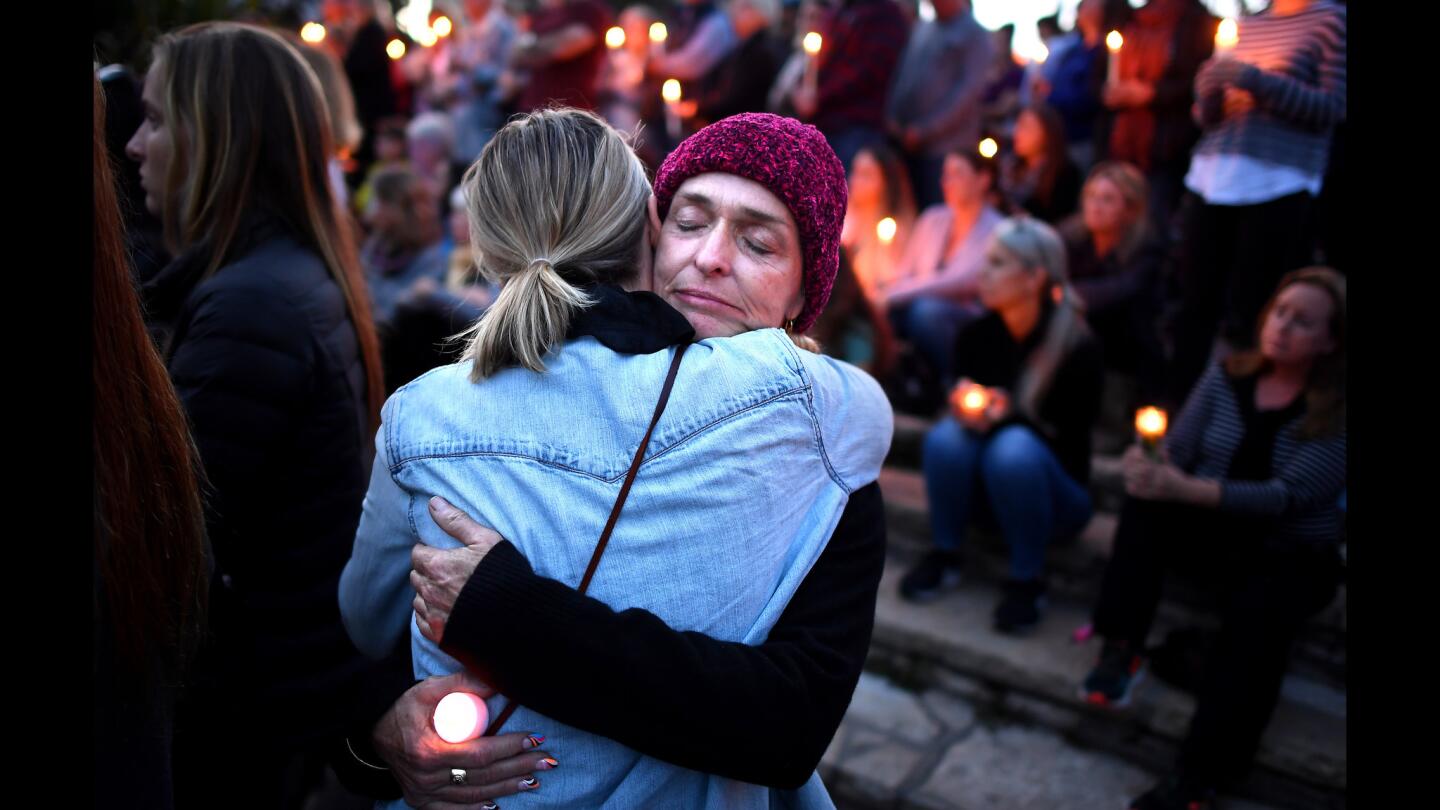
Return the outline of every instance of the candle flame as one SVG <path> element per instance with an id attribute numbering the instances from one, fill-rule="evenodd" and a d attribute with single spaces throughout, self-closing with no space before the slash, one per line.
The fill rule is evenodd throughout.
<path id="1" fill-rule="evenodd" d="M 1112 30 L 1106 37 L 1106 45 L 1109 50 L 1113 52 L 1117 52 L 1123 47 L 1123 36 L 1117 31 Z"/>
<path id="2" fill-rule="evenodd" d="M 1035 61 L 1040 64 L 1044 64 L 1047 60 L 1049 55 L 1049 49 L 1043 43 L 1037 48 Z"/>
<path id="3" fill-rule="evenodd" d="M 820 52 L 823 42 L 822 36 L 818 32 L 811 31 L 804 36 L 803 43 L 803 48 L 809 55 L 814 56 Z"/>
<path id="4" fill-rule="evenodd" d="M 986 137 L 979 144 L 978 150 L 981 155 L 988 159 L 994 158 L 998 152 L 998 143 L 992 138 Z"/>
<path id="5" fill-rule="evenodd" d="M 890 217 L 886 217 L 877 222 L 876 231 L 878 237 L 883 243 L 887 245 L 891 243 L 895 237 L 898 229 L 896 221 Z"/>
<path id="6" fill-rule="evenodd" d="M 450 35 L 453 30 L 453 23 L 448 17 L 442 15 L 437 18 L 432 25 L 434 32 L 440 37 L 445 37 Z"/>
<path id="7" fill-rule="evenodd" d="M 651 42 L 658 43 L 664 42 L 667 38 L 668 32 L 666 25 L 661 22 L 654 22 L 649 29 L 649 37 Z"/>
<path id="8" fill-rule="evenodd" d="M 962 399 L 962 407 L 968 411 L 973 412 L 979 412 L 983 410 L 987 403 L 987 397 L 983 388 L 979 386 L 975 386 L 968 390 L 964 395 Z"/>
<path id="9" fill-rule="evenodd" d="M 465 692 L 451 692 L 443 697 L 436 706 L 433 721 L 436 733 L 448 743 L 459 743 L 478 737 L 484 729 L 489 716 L 485 705 L 478 696 Z"/>
<path id="10" fill-rule="evenodd" d="M 662 97 L 665 102 L 673 104 L 679 102 L 682 96 L 682 90 L 680 82 L 676 79 L 671 78 L 665 81 L 662 87 Z"/>
<path id="11" fill-rule="evenodd" d="M 315 22 L 308 22 L 301 28 L 300 35 L 303 41 L 312 44 L 317 44 L 323 41 L 326 35 L 326 29 L 322 24 Z"/>
<path id="12" fill-rule="evenodd" d="M 626 41 L 626 34 L 623 28 L 616 26 L 607 30 L 605 37 L 606 45 L 611 49 L 617 49 L 623 47 Z"/>
<path id="13" fill-rule="evenodd" d="M 387 44 L 386 49 L 387 55 L 393 60 L 399 60 L 405 55 L 406 47 L 402 40 L 398 39 L 393 39 Z"/>
<path id="14" fill-rule="evenodd" d="M 1218 48 L 1230 48 L 1235 46 L 1238 41 L 1238 24 L 1233 18 L 1225 18 L 1219 25 L 1216 36 L 1215 43 Z"/>
<path id="15" fill-rule="evenodd" d="M 432 47 L 439 41 L 436 32 L 432 29 L 428 27 L 417 32 L 415 38 L 423 47 L 428 48 Z"/>
<path id="16" fill-rule="evenodd" d="M 1158 408 L 1152 407 L 1146 407 L 1137 411 L 1135 422 L 1136 430 L 1142 437 L 1154 440 L 1163 437 L 1166 431 L 1168 422 L 1166 412 Z"/>

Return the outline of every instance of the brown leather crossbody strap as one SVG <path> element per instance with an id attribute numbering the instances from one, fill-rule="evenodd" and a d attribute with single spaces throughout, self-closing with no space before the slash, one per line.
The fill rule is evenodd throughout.
<path id="1" fill-rule="evenodd" d="M 684 354 L 690 344 L 679 344 L 673 358 L 650 424 L 638 447 L 616 500 L 577 591 L 582 594 L 586 592 L 600 561 L 637 474 L 652 434 L 665 409 Z M 511 700 L 491 723 L 483 736 L 494 736 L 519 706 Z"/>

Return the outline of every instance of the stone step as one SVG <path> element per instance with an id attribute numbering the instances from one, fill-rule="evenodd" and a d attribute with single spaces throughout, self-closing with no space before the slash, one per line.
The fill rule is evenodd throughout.
<path id="1" fill-rule="evenodd" d="M 1052 545 L 1047 552 L 1048 585 L 1054 593 L 1063 594 L 1090 606 L 1096 600 L 1112 544 L 1117 521 L 1115 513 L 1098 509 L 1095 515 L 1076 540 Z M 881 471 L 880 484 L 886 507 L 889 546 L 892 553 L 907 561 L 914 560 L 931 548 L 928 502 L 921 473 L 888 466 Z M 1342 585 L 1333 603 L 1308 622 L 1292 656 L 1292 665 L 1297 671 L 1343 688 L 1346 676 L 1346 588 Z M 1166 586 L 1159 614 L 1175 626 L 1192 625 L 1215 627 L 1212 596 L 1203 588 L 1174 577 Z M 972 574 L 995 584 L 1008 576 L 1008 561 L 1002 537 L 973 528 L 967 560 Z"/>
<path id="2" fill-rule="evenodd" d="M 846 716 L 818 769 L 839 810 L 962 810 L 986 808 L 1013 810 L 1116 810 L 1156 782 L 1163 771 L 1142 767 L 1110 752 L 1079 744 L 1012 709 L 1020 703 L 1012 696 L 1009 703 L 959 697 L 953 691 L 932 687 L 916 693 L 879 674 L 867 672 L 861 678 Z M 1218 803 L 1219 810 L 1279 810 L 1276 806 L 1224 795 Z M 972 691 L 981 692 L 984 688 L 976 682 Z"/>
<path id="3" fill-rule="evenodd" d="M 875 631 L 866 667 L 917 693 L 940 692 L 980 707 L 1019 716 L 1090 748 L 1111 752 L 1156 774 L 1167 769 L 1185 732 L 1194 702 L 1191 696 L 1151 676 L 1136 689 L 1133 707 L 1117 713 L 1088 706 L 1079 695 L 1079 684 L 1097 657 L 1099 642 L 1073 643 L 1071 631 L 1088 620 L 1089 606 L 1055 593 L 1044 623 L 1029 638 L 1014 638 L 994 633 L 990 615 L 1001 593 L 997 585 L 975 578 L 930 604 L 914 605 L 898 597 L 898 583 L 906 564 L 901 555 L 889 555 L 877 603 Z M 1286 680 L 1279 707 L 1261 746 L 1255 775 L 1241 787 L 1240 794 L 1285 807 L 1343 807 L 1346 784 L 1346 701 L 1344 691 L 1293 674 Z M 1171 628 L 1163 615 L 1157 619 L 1157 635 Z"/>

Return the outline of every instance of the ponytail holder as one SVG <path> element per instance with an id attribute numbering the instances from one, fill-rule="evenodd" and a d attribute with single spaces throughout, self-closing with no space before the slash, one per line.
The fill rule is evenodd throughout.
<path id="1" fill-rule="evenodd" d="M 554 265 L 549 257 L 536 257 L 538 258 L 531 259 L 525 268 L 527 271 L 539 264 L 544 264 L 549 266 L 553 269 Z"/>

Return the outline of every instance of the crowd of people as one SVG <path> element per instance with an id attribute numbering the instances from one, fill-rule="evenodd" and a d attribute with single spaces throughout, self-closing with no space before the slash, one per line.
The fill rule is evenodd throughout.
<path id="1" fill-rule="evenodd" d="M 387 2 L 324 0 L 319 37 L 257 22 L 192 25 L 157 39 L 146 68 L 96 68 L 96 308 L 96 390 L 112 391 L 123 430 L 96 430 L 97 665 L 104 674 L 105 771 L 153 806 L 299 806 L 329 763 L 354 790 L 400 803 L 483 802 L 540 786 L 536 773 L 557 767 L 540 731 L 595 767 L 533 795 L 558 806 L 641 805 L 684 794 L 686 806 L 827 806 L 814 770 L 849 702 L 868 644 L 885 543 L 877 476 L 889 445 L 891 409 L 933 420 L 922 450 L 934 548 L 903 575 L 901 595 L 923 602 L 961 584 L 971 526 L 1003 535 L 1011 564 L 993 627 L 1017 635 L 1044 621 L 1046 551 L 1090 522 L 1092 441 L 1104 407 L 1159 406 L 1174 415 L 1164 440 L 1124 451 L 1125 502 L 1093 622 L 1103 650 L 1081 689 L 1091 703 L 1123 707 L 1144 669 L 1147 636 L 1166 575 L 1197 577 L 1223 591 L 1223 626 L 1197 689 L 1197 710 L 1174 773 L 1133 804 L 1142 810 L 1200 806 L 1244 776 L 1277 700 L 1291 641 L 1337 589 L 1345 478 L 1345 282 L 1338 235 L 1318 233 L 1345 116 L 1345 5 L 1334 0 L 1278 0 L 1226 33 L 1198 0 L 1081 0 L 1073 32 L 1043 20 L 1048 58 L 1031 63 L 1012 52 L 1013 27 L 987 31 L 964 0 L 932 0 L 925 16 L 908 0 L 684 0 L 667 9 L 576 0 L 436 2 L 425 27 L 400 33 Z M 482 694 L 505 732 L 459 747 L 439 742 L 427 720 L 445 685 Z M 217 799 L 206 761 L 247 761 L 252 775 Z M 607 517 L 618 538 L 590 592 L 592 538 Z M 154 508 L 132 498 L 137 481 L 154 488 Z M 196 744 L 214 722 L 236 733 Z M 645 711 L 606 705 L 617 690 Z M 521 655 L 537 637 L 560 648 Z"/>

